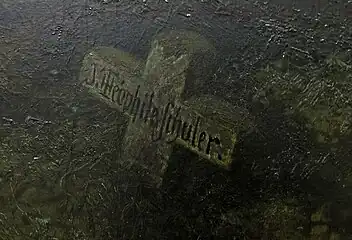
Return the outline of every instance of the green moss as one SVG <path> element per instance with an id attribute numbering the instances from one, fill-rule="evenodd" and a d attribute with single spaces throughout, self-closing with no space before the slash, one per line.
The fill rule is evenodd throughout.
<path id="1" fill-rule="evenodd" d="M 319 237 L 329 236 L 328 231 L 329 233 L 329 229 L 328 225 L 319 225 L 312 227 L 311 234 L 314 237 L 320 236 Z"/>
<path id="2" fill-rule="evenodd" d="M 335 57 L 327 58 L 325 63 L 303 73 L 291 66 L 289 72 L 283 72 L 279 69 L 270 66 L 255 74 L 255 80 L 258 89 L 254 96 L 254 101 L 259 101 L 264 99 L 271 105 L 279 104 L 284 106 L 288 109 L 288 114 L 298 114 L 306 119 L 309 126 L 315 131 L 319 133 L 317 139 L 320 143 L 324 137 L 324 142 L 331 142 L 337 138 L 348 136 L 352 133 L 352 110 L 350 106 L 352 98 L 349 92 L 352 87 L 351 75 L 352 71 L 350 65 Z"/>
<path id="3" fill-rule="evenodd" d="M 340 240 L 340 235 L 336 233 L 331 233 L 330 236 L 329 240 Z"/>
<path id="4" fill-rule="evenodd" d="M 222 217 L 225 226 L 230 225 L 237 233 L 239 228 L 247 239 L 256 239 L 258 238 L 276 240 L 297 239 L 307 239 L 304 232 L 307 225 L 307 220 L 303 213 L 302 209 L 296 199 L 290 198 L 286 199 L 271 199 L 270 202 L 262 202 L 249 208 L 238 208 L 223 215 Z"/>
<path id="5" fill-rule="evenodd" d="M 330 221 L 330 220 L 328 216 L 329 212 L 329 206 L 330 205 L 326 204 L 322 206 L 321 206 L 316 212 L 311 215 L 311 221 L 314 222 L 322 222 L 326 223 Z"/>

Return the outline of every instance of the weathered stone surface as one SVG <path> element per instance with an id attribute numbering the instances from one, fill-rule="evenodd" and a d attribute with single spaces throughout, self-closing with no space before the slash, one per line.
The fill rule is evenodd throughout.
<path id="1" fill-rule="evenodd" d="M 206 78 L 210 76 L 212 67 L 211 60 L 215 55 L 214 48 L 204 39 L 195 33 L 183 32 L 171 32 L 157 36 L 147 59 L 143 71 L 143 62 L 135 59 L 128 54 L 116 49 L 104 48 L 98 48 L 94 50 L 85 57 L 81 73 L 81 82 L 95 95 L 125 114 L 127 122 L 121 159 L 125 164 L 139 164 L 149 171 L 154 178 L 156 183 L 160 184 L 172 150 L 173 142 L 180 144 L 193 151 L 203 158 L 207 159 L 218 165 L 228 169 L 231 165 L 236 137 L 236 133 L 249 125 L 249 115 L 244 111 L 234 107 L 220 99 L 210 96 L 199 96 L 195 94 L 206 82 Z"/>
<path id="2" fill-rule="evenodd" d="M 163 96 L 168 98 L 168 100 L 175 99 L 184 99 L 198 93 L 205 86 L 207 82 L 212 76 L 214 68 L 214 59 L 216 55 L 214 47 L 205 39 L 199 35 L 193 32 L 183 31 L 172 31 L 159 34 L 152 43 L 151 50 L 148 57 L 144 74 L 146 80 L 146 84 L 154 89 L 158 89 L 161 94 L 161 102 Z M 176 84 L 179 87 L 175 88 Z"/>
<path id="3" fill-rule="evenodd" d="M 126 103 L 119 104 L 122 99 L 125 94 L 125 91 L 119 92 L 119 89 L 112 87 L 122 85 L 121 90 L 128 89 L 133 89 L 142 84 L 141 72 L 143 67 L 143 63 L 127 53 L 119 50 L 105 47 L 100 47 L 92 50 L 84 59 L 82 65 L 80 77 L 81 81 L 89 90 L 92 93 L 96 96 L 101 97 L 105 102 L 121 111 L 122 111 Z M 121 99 L 117 99 L 118 95 Z M 116 94 L 120 93 L 120 95 Z"/>

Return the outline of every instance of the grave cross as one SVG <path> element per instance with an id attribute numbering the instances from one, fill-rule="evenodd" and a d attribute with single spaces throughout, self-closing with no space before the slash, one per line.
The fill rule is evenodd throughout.
<path id="1" fill-rule="evenodd" d="M 123 144 L 122 155 L 119 160 L 127 164 L 137 164 L 147 169 L 157 185 L 161 183 L 163 174 L 167 166 L 169 157 L 172 151 L 173 143 L 180 144 L 196 153 L 201 157 L 227 169 L 231 166 L 237 133 L 248 126 L 249 116 L 243 109 L 234 106 L 214 96 L 202 95 L 198 94 L 212 75 L 212 62 L 215 56 L 215 50 L 210 43 L 199 35 L 192 32 L 182 31 L 171 31 L 173 32 L 159 34 L 153 41 L 151 50 L 145 63 L 127 53 L 117 49 L 105 47 L 100 47 L 93 50 L 84 58 L 79 80 L 89 91 L 120 111 L 128 118 Z"/>

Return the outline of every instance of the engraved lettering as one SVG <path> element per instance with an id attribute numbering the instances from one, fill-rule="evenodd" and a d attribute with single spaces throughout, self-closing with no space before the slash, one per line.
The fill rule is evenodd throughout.
<path id="1" fill-rule="evenodd" d="M 201 151 L 202 151 L 201 144 L 204 140 L 205 142 L 205 140 L 207 136 L 206 132 L 202 132 L 199 137 L 198 144 L 198 150 Z"/>
<path id="2" fill-rule="evenodd" d="M 131 123 L 138 124 L 144 124 L 150 132 L 147 136 L 152 141 L 157 141 L 162 140 L 169 144 L 176 142 L 181 144 L 204 157 L 212 159 L 213 157 L 218 161 L 228 160 L 229 155 L 223 156 L 224 153 L 229 154 L 229 151 L 225 151 L 217 132 L 213 131 L 213 127 L 209 125 L 206 119 L 196 112 L 173 101 L 166 104 L 155 101 L 155 92 L 141 92 L 142 87 L 139 85 L 131 89 L 129 83 L 120 80 L 120 74 L 111 70 L 106 70 L 105 67 L 100 67 L 96 64 L 91 64 L 91 69 L 89 74 L 84 79 L 84 84 L 96 89 L 98 94 L 104 98 L 119 107 L 119 109 L 130 117 Z M 225 150 L 228 150 L 228 145 L 225 145 Z"/>

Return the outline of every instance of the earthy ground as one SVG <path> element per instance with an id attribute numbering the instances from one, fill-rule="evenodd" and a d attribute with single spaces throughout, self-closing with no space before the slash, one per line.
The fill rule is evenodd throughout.
<path id="1" fill-rule="evenodd" d="M 276 239 L 352 239 L 352 211 L 351 120 L 350 94 L 352 87 L 351 56 L 352 30 L 352 1 L 267 1 L 145 1 L 137 1 L 1 0 L 0 6 L 0 239 Z M 119 113 L 91 97 L 78 86 L 77 81 L 81 60 L 88 50 L 99 45 L 118 47 L 141 58 L 146 58 L 153 35 L 169 29 L 187 29 L 199 32 L 213 42 L 219 53 L 214 63 L 217 69 L 208 88 L 201 91 L 224 97 L 232 103 L 248 108 L 255 117 L 257 129 L 254 133 L 244 136 L 238 147 L 238 164 L 233 172 L 224 172 L 196 158 L 191 152 L 175 147 L 161 190 L 150 186 L 141 169 L 127 170 L 118 164 L 118 157 L 124 126 L 118 124 Z"/>

